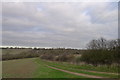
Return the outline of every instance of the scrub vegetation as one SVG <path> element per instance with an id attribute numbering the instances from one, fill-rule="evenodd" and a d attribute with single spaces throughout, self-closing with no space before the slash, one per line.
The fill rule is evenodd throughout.
<path id="1" fill-rule="evenodd" d="M 21 70 L 28 65 L 30 65 L 31 66 L 27 69 L 31 76 L 31 72 L 35 72 L 33 77 L 42 78 L 64 78 L 64 77 L 69 78 L 83 78 L 83 77 L 87 78 L 87 75 L 86 77 L 84 76 L 72 75 L 75 73 L 88 75 L 95 76 L 99 76 L 105 78 L 117 78 L 119 77 L 118 72 L 119 74 L 119 68 L 120 58 L 119 60 L 120 54 L 120 41 L 119 39 L 113 40 L 107 40 L 104 38 L 98 38 L 100 39 L 95 39 L 90 41 L 87 45 L 87 49 L 75 49 L 67 48 L 69 49 L 61 48 L 49 48 L 51 49 L 39 48 L 2 48 L 2 52 L 3 68 L 3 76 L 6 77 L 21 77 L 24 72 L 24 71 L 22 72 Z M 65 70 L 73 72 L 73 74 L 66 73 L 64 71 Z M 15 75 L 20 69 L 21 73 L 17 76 L 18 75 Z M 51 68 L 46 66 L 46 65 L 50 66 L 56 68 L 54 69 L 49 69 Z M 29 68 L 32 70 L 34 70 L 30 72 L 29 71 Z M 26 74 L 25 77 L 29 77 L 29 73 L 27 76 Z M 58 68 L 60 70 L 54 70 Z M 23 59 L 25 58 L 30 58 L 28 59 Z M 60 71 L 62 69 L 63 69 L 63 71 Z M 12 64 L 14 65 L 9 65 Z M 25 72 L 27 72 L 26 70 Z M 16 60 L 17 59 L 19 60 Z M 53 74 L 50 74 L 51 73 Z"/>

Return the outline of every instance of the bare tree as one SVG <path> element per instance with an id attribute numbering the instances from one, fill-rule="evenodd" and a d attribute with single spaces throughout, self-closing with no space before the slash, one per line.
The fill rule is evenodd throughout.
<path id="1" fill-rule="evenodd" d="M 88 42 L 87 48 L 90 49 L 94 50 L 105 49 L 107 48 L 107 40 L 101 37 L 101 38 L 97 40 L 92 40 L 89 44 Z"/>

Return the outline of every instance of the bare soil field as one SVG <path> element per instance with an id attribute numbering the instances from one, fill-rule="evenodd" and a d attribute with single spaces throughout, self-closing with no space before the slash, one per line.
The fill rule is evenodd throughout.
<path id="1" fill-rule="evenodd" d="M 33 73 L 36 69 L 36 64 L 32 61 L 34 61 L 34 58 L 29 58 L 31 59 L 21 59 L 15 60 L 3 61 L 2 64 L 2 71 L 3 69 L 2 73 L 3 75 L 2 74 L 3 78 L 29 78 L 33 77 Z"/>

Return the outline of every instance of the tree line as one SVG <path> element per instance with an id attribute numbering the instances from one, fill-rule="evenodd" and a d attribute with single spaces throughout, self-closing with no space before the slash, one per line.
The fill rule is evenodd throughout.
<path id="1" fill-rule="evenodd" d="M 91 40 L 87 45 L 86 44 L 87 50 L 70 49 L 60 48 L 52 49 L 54 48 L 48 49 L 43 48 L 41 49 L 36 49 L 38 48 L 31 49 L 31 47 L 29 51 L 22 52 L 18 54 L 10 54 L 9 52 L 7 53 L 3 53 L 2 58 L 3 56 L 2 60 L 18 59 L 23 58 L 39 57 L 43 59 L 54 61 L 69 62 L 71 62 L 77 64 L 83 63 L 87 64 L 91 64 L 95 66 L 102 65 L 106 65 L 119 64 L 120 62 L 120 39 L 111 40 L 107 40 L 104 38 L 98 38 L 100 39 L 95 39 Z M 20 49 L 11 49 L 9 50 L 18 50 L 18 53 Z M 2 50 L 8 50 L 10 49 L 9 48 L 5 49 Z"/>
<path id="2" fill-rule="evenodd" d="M 88 64 L 91 64 L 96 66 L 99 65 L 104 65 L 119 64 L 120 62 L 120 58 L 119 60 L 120 56 L 120 39 L 112 40 L 107 40 L 104 38 L 98 38 L 100 39 L 95 39 L 90 41 L 87 45 L 87 49 L 88 51 L 83 54 L 82 55 L 80 59 L 82 61 Z"/>

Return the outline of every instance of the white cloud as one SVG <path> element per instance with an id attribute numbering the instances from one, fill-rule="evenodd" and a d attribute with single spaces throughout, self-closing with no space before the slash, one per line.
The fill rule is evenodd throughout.
<path id="1" fill-rule="evenodd" d="M 18 41 L 18 45 L 25 45 L 38 46 L 43 47 L 41 46 L 52 47 L 69 47 L 80 48 L 85 47 L 86 43 L 88 43 L 91 39 L 95 38 L 104 37 L 108 39 L 118 38 L 117 37 L 117 22 L 117 16 L 118 18 L 117 9 L 117 3 L 112 6 L 110 5 L 113 3 L 105 3 L 101 2 L 99 3 L 93 2 L 67 3 L 54 3 L 50 2 L 52 3 L 4 3 L 3 6 L 3 37 L 4 43 L 5 45 L 9 43 L 9 45 L 12 45 L 12 42 L 17 41 Z M 111 8 L 114 7 L 114 9 Z"/>

